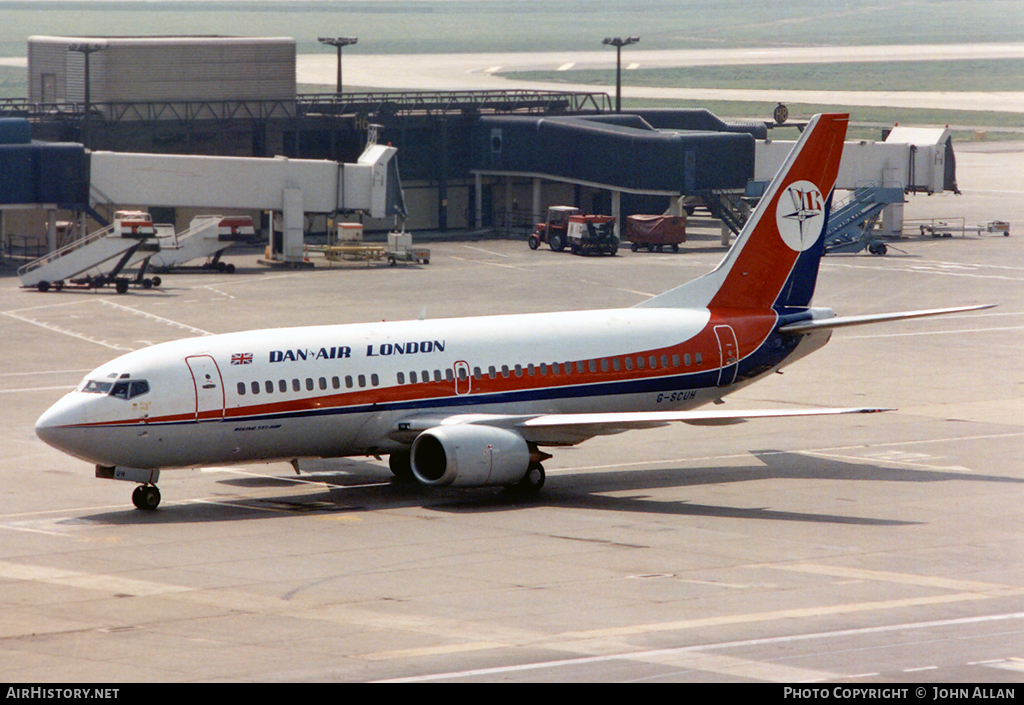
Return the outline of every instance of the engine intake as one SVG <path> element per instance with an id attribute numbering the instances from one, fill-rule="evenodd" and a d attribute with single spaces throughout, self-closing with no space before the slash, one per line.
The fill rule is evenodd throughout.
<path id="1" fill-rule="evenodd" d="M 530 449 L 524 438 L 513 431 L 486 426 L 462 424 L 434 427 L 420 434 L 413 443 L 411 451 L 412 474 L 422 483 L 430 486 L 475 487 L 494 485 L 509 485 L 517 483 L 525 477 L 531 461 Z"/>

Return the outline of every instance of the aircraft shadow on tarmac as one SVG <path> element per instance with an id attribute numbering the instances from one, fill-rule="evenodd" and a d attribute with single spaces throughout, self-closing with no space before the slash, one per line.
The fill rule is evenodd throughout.
<path id="1" fill-rule="evenodd" d="M 497 487 L 462 489 L 432 489 L 410 482 L 396 482 L 386 468 L 369 462 L 350 459 L 317 461 L 310 472 L 294 478 L 285 474 L 236 477 L 219 481 L 218 485 L 238 487 L 241 493 L 231 497 L 190 500 L 177 503 L 170 497 L 155 513 L 127 509 L 84 517 L 88 521 L 111 524 L 166 523 L 174 524 L 235 521 L 301 514 L 316 515 L 369 511 L 414 506 L 445 513 L 485 513 L 515 510 L 525 506 L 672 515 L 873 526 L 904 526 L 922 523 L 892 518 L 784 511 L 761 506 L 740 507 L 697 504 L 684 500 L 669 501 L 642 494 L 647 491 L 777 479 L 837 481 L 900 482 L 978 482 L 1024 484 L 1024 479 L 1003 476 L 971 474 L 886 466 L 883 461 L 859 463 L 774 450 L 751 451 L 761 465 L 740 467 L 662 468 L 616 472 L 557 473 L 549 477 L 543 490 L 535 496 L 525 496 Z M 309 494 L 258 492 L 262 490 L 294 488 L 299 484 L 312 488 Z M 249 489 L 255 496 L 244 496 Z M 631 493 L 620 497 L 612 493 Z"/>

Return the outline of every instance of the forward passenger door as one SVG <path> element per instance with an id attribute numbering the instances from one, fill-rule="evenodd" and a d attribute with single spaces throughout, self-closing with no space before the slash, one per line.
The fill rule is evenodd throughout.
<path id="1" fill-rule="evenodd" d="M 208 355 L 186 357 L 186 361 L 192 376 L 195 395 L 195 417 L 197 421 L 211 421 L 224 419 L 225 397 L 222 378 L 214 358 Z"/>

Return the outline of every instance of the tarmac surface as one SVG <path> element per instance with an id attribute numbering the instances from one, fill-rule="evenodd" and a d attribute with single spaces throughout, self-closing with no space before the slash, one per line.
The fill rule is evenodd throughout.
<path id="1" fill-rule="evenodd" d="M 598 439 L 554 453 L 543 493 L 524 502 L 498 489 L 431 491 L 392 483 L 385 463 L 371 458 L 302 461 L 299 477 L 285 463 L 168 471 L 161 476 L 162 506 L 151 514 L 131 508 L 131 484 L 93 478 L 93 467 L 46 447 L 33 433 L 35 419 L 92 368 L 127 350 L 178 337 L 285 325 L 626 306 L 706 272 L 723 257 L 717 234 L 694 235 L 678 254 L 633 253 L 587 258 L 527 248 L 524 240 L 424 241 L 432 250 L 430 265 L 343 264 L 296 271 L 261 268 L 255 254 L 227 255 L 239 268 L 235 275 L 172 273 L 153 291 L 21 291 L 11 266 L 0 267 L 0 418 L 5 450 L 0 462 L 0 678 L 9 683 L 216 681 L 549 681 L 924 683 L 1020 683 L 1024 675 L 1024 376 L 1021 352 L 1024 339 L 1024 144 L 958 149 L 960 196 L 910 197 L 905 217 L 1011 221 L 1011 234 L 901 239 L 883 257 L 860 254 L 825 258 L 815 301 L 845 315 L 993 302 L 998 308 L 961 315 L 838 330 L 824 350 L 727 399 L 727 408 L 875 405 L 897 410 L 868 416 L 768 420 L 721 428 L 677 426 Z"/>

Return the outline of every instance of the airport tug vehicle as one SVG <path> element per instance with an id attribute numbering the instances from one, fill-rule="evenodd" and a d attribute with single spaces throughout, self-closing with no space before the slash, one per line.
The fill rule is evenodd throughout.
<path id="1" fill-rule="evenodd" d="M 528 246 L 535 251 L 543 243 L 547 243 L 552 251 L 561 252 L 567 247 L 575 254 L 607 253 L 613 255 L 617 251 L 619 242 L 613 216 L 582 214 L 579 208 L 559 205 L 549 207 L 545 222 L 535 224 L 534 230 L 528 238 Z"/>

